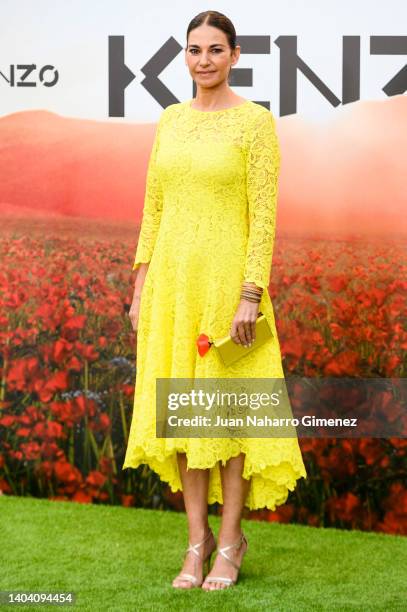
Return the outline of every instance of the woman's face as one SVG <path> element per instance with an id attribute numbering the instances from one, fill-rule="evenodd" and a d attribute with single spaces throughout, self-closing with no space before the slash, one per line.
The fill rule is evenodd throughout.
<path id="1" fill-rule="evenodd" d="M 211 88 L 218 85 L 228 79 L 230 67 L 236 63 L 240 54 L 240 48 L 238 45 L 233 53 L 230 47 L 226 34 L 221 30 L 217 28 L 204 24 L 190 31 L 185 59 L 190 73 L 197 86 L 204 88 Z"/>

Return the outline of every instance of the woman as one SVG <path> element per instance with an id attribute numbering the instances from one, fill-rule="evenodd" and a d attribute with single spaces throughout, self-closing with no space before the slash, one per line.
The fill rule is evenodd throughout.
<path id="1" fill-rule="evenodd" d="M 234 94 L 228 84 L 228 76 L 240 53 L 234 26 L 227 17 L 215 11 L 207 11 L 192 19 L 187 31 L 186 64 L 197 87 L 197 98 L 168 106 L 161 114 L 149 163 L 142 223 L 133 269 L 138 270 L 130 316 L 133 327 L 137 332 L 137 375 L 132 422 L 123 469 L 146 463 L 175 491 L 183 491 L 188 522 L 189 544 L 181 572 L 172 583 L 175 588 L 201 587 L 207 590 L 225 588 L 236 583 L 247 541 L 241 530 L 241 519 L 244 506 L 253 509 L 266 507 L 272 509 L 285 502 L 297 479 L 307 476 L 297 438 L 156 438 L 156 378 L 261 378 L 284 377 L 273 309 L 268 291 L 275 227 L 277 189 L 280 155 L 273 114 L 264 107 Z M 213 349 L 202 358 L 197 353 L 196 340 L 201 332 L 210 332 L 214 338 L 230 334 L 237 344 L 250 345 L 255 336 L 255 324 L 259 310 L 266 315 L 274 336 L 227 368 Z M 208 523 L 208 502 L 224 504 L 215 563 L 204 581 L 203 567 L 216 549 L 216 542 Z"/>

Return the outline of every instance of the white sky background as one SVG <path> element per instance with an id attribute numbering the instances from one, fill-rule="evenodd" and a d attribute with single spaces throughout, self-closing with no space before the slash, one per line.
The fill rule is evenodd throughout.
<path id="1" fill-rule="evenodd" d="M 219 1 L 211 5 L 193 0 L 150 0 L 144 3 L 136 0 L 37 0 L 0 0 L 0 71 L 8 75 L 9 64 L 34 63 L 39 67 L 52 63 L 59 71 L 60 79 L 56 87 L 45 87 L 40 84 L 36 88 L 11 87 L 0 75 L 0 115 L 26 110 L 45 109 L 65 116 L 110 121 L 155 122 L 163 109 L 140 84 L 144 77 L 140 69 L 172 35 L 184 48 L 187 24 L 198 13 L 211 8 L 224 13 L 233 21 L 238 35 L 270 35 L 272 53 L 268 56 L 242 54 L 236 67 L 253 67 L 253 87 L 232 87 L 237 94 L 253 100 L 270 100 L 273 113 L 279 117 L 279 48 L 272 42 L 280 35 L 294 35 L 298 37 L 298 53 L 337 96 L 341 99 L 342 59 L 342 35 L 361 36 L 361 100 L 386 99 L 382 88 L 403 66 L 407 60 L 404 56 L 372 56 L 369 52 L 371 35 L 407 35 L 407 2 L 403 0 L 287 0 L 274 1 L 260 0 L 255 2 Z M 137 77 L 125 90 L 125 118 L 108 118 L 108 35 L 125 35 L 125 62 Z M 344 107 L 333 108 L 299 72 L 297 113 L 313 121 L 325 121 Z M 192 83 L 182 51 L 159 76 L 180 101 L 192 98 Z"/>

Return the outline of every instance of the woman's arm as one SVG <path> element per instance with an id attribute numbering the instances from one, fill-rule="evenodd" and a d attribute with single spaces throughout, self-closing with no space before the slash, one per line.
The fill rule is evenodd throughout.
<path id="1" fill-rule="evenodd" d="M 160 183 L 156 165 L 157 154 L 159 146 L 161 125 L 164 112 L 163 111 L 158 124 L 148 164 L 142 221 L 132 270 L 138 270 L 135 281 L 132 302 L 129 312 L 131 323 L 134 331 L 137 331 L 138 325 L 140 301 L 142 290 L 155 244 L 161 219 L 163 199 L 162 189 Z"/>
<path id="2" fill-rule="evenodd" d="M 159 148 L 160 134 L 164 112 L 163 111 L 158 124 L 148 164 L 142 222 L 141 225 L 133 268 L 133 270 L 138 269 L 141 263 L 149 263 L 153 252 L 160 223 L 162 211 L 163 199 L 162 189 L 159 178 L 156 165 L 157 153 Z"/>
<path id="3" fill-rule="evenodd" d="M 275 119 L 270 111 L 262 113 L 255 126 L 247 152 L 247 193 L 249 220 L 249 229 L 244 276 L 244 280 L 255 284 L 266 290 L 269 284 L 275 235 L 276 211 L 278 188 L 278 180 L 281 160 L 279 143 L 275 127 Z"/>
<path id="4" fill-rule="evenodd" d="M 275 128 L 275 121 L 271 112 L 265 112 L 259 117 L 250 136 L 246 156 L 247 196 L 248 205 L 249 229 L 242 292 L 250 288 L 266 290 L 269 284 L 275 233 L 275 227 L 278 180 L 280 165 L 280 150 Z M 250 345 L 255 339 L 256 323 L 260 302 L 251 301 L 242 296 L 232 323 L 230 334 L 237 344 Z"/>

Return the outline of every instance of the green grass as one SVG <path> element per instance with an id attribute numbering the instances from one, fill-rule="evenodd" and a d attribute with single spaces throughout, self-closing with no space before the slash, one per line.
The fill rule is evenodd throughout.
<path id="1" fill-rule="evenodd" d="M 180 569 L 187 538 L 185 515 L 180 513 L 52 501 L 22 497 L 0 496 L 1 569 L 0 576 L 0 591 L 74 591 L 77 597 L 75 609 L 96 611 L 107 610 L 172 610 L 176 611 L 207 610 L 263 610 L 276 612 L 301 611 L 378 611 L 407 610 L 407 537 L 381 534 L 250 521 L 242 521 L 249 545 L 238 585 L 227 590 L 207 593 L 200 589 L 185 591 L 172 589 L 171 582 Z M 210 522 L 217 532 L 220 518 L 211 515 Z M 23 609 L 23 606 L 0 606 L 1 610 Z M 41 607 L 26 605 L 24 610 L 45 609 Z"/>

